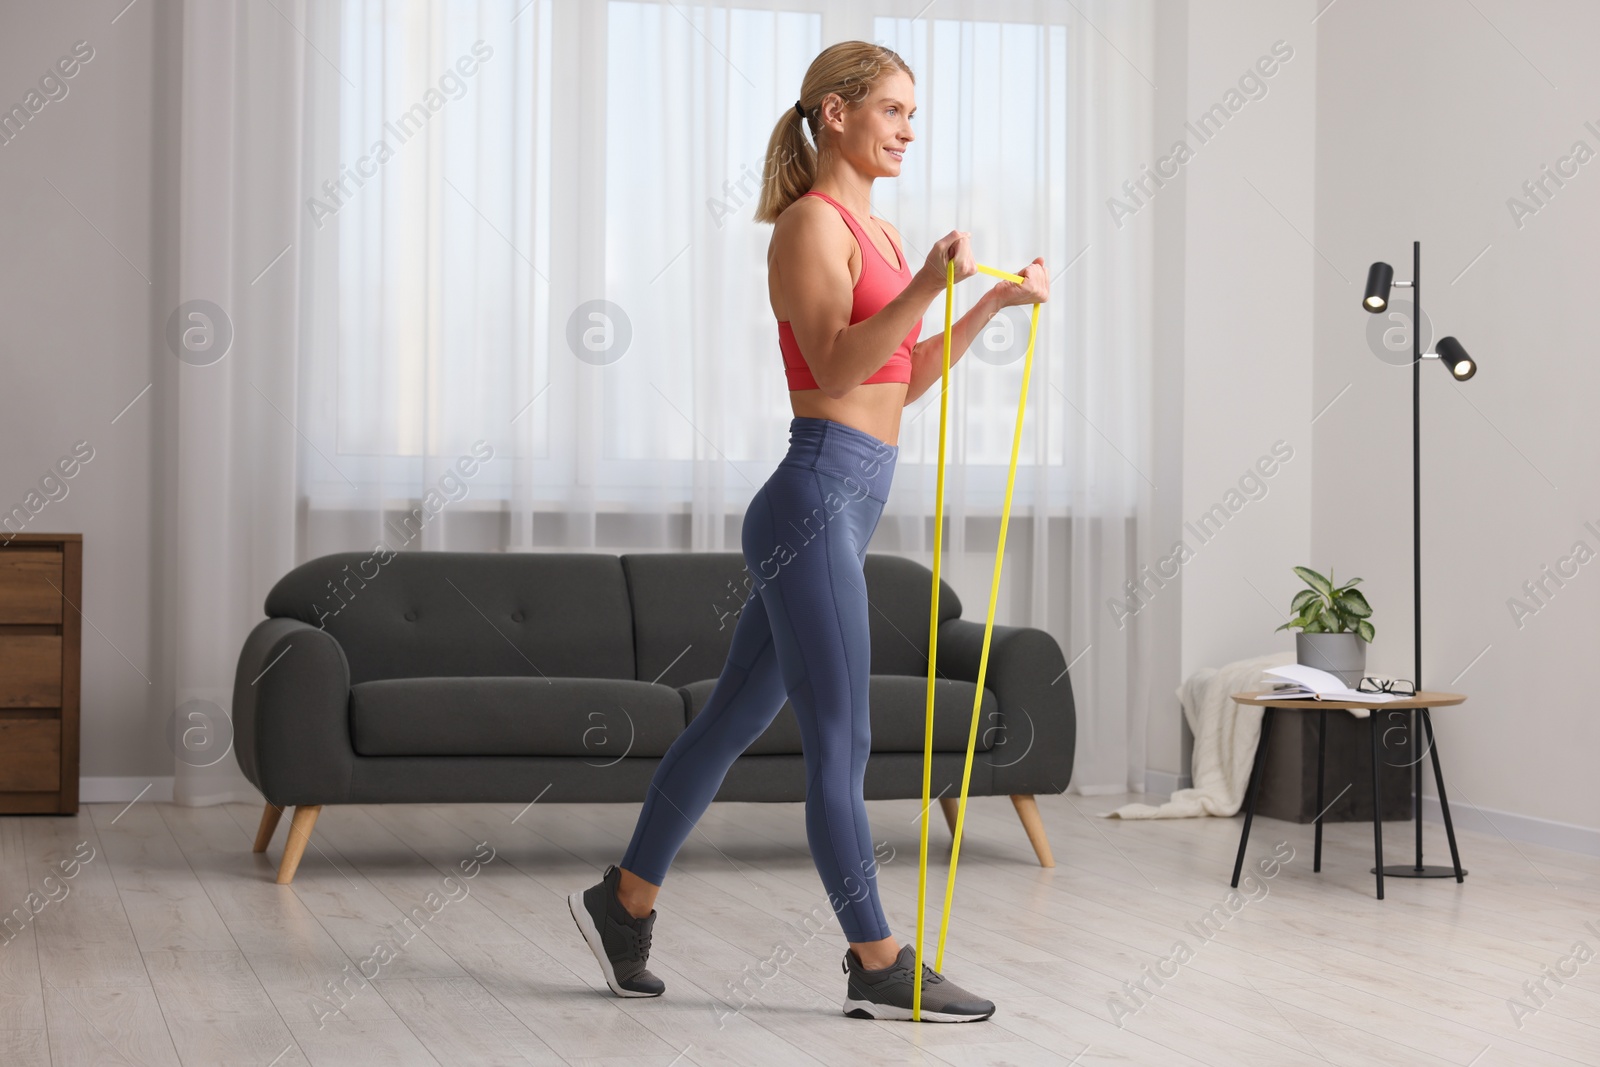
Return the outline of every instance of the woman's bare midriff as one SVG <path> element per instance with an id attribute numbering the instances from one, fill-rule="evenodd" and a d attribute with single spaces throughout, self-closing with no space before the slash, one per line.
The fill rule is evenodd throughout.
<path id="1" fill-rule="evenodd" d="M 908 384 L 899 382 L 878 382 L 856 386 L 841 398 L 831 399 L 821 389 L 789 390 L 794 416 L 828 419 L 863 431 L 891 445 L 898 445 L 898 435 Z"/>

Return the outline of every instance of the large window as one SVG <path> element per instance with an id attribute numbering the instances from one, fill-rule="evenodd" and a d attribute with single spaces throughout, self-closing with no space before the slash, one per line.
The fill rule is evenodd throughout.
<path id="1" fill-rule="evenodd" d="M 790 412 L 765 279 L 769 226 L 752 221 L 767 140 L 829 32 L 841 25 L 899 51 L 917 75 L 917 137 L 900 177 L 876 184 L 873 209 L 900 229 L 912 267 L 921 267 L 931 241 L 954 227 L 974 231 L 978 259 L 1012 271 L 1039 254 L 1056 277 L 1052 299 L 1042 312 L 1019 462 L 1018 493 L 1046 492 L 1034 469 L 1073 465 L 1074 448 L 1137 445 L 1139 382 L 1106 341 L 1105 324 L 1081 320 L 1080 289 L 1064 269 L 1089 246 L 1095 212 L 1074 157 L 1097 132 L 1076 127 L 1083 89 L 1071 68 L 1089 30 L 1071 5 L 998 2 L 983 9 L 988 22 L 939 18 L 919 4 L 798 3 L 740 8 L 632 0 L 585 4 L 514 0 L 508 5 L 344 0 L 339 53 L 337 154 L 307 184 L 332 209 L 319 223 L 319 241 L 332 232 L 338 292 L 312 294 L 329 302 L 327 343 L 313 347 L 307 426 L 351 480 L 308 465 L 313 506 L 337 506 L 372 485 L 408 487 L 427 482 L 426 471 L 487 439 L 507 461 L 473 483 L 480 503 L 526 492 L 557 510 L 578 485 L 602 508 L 676 510 L 705 488 L 709 463 L 730 510 L 737 510 L 783 452 Z M 998 511 L 1011 449 L 1030 309 L 1010 308 L 983 333 L 953 374 L 951 449 L 966 469 L 968 504 Z M 933 467 L 939 425 L 937 387 L 905 411 L 900 470 Z M 958 317 L 994 279 L 982 274 L 957 290 Z M 943 329 L 943 298 L 929 307 L 923 337 Z M 1065 512 L 1070 493 L 1062 489 L 1048 509 Z"/>

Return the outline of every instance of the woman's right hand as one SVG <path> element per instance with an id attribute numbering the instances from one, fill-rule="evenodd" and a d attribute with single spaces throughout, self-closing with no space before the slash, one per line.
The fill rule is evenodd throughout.
<path id="1" fill-rule="evenodd" d="M 940 290 L 945 289 L 947 277 L 947 263 L 953 259 L 955 264 L 954 278 L 957 283 L 976 274 L 977 266 L 970 247 L 970 231 L 952 231 L 934 244 L 923 267 L 919 269 L 917 280 L 928 287 Z"/>

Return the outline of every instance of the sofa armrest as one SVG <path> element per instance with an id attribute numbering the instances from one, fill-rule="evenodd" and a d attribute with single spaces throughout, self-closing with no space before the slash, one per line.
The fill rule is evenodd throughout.
<path id="1" fill-rule="evenodd" d="M 1064 657 L 1057 640 L 1038 628 L 993 625 L 983 685 L 997 696 L 1002 730 L 991 750 L 982 756 L 992 764 L 996 793 L 1037 795 L 1063 793 L 1069 784 L 1074 760 L 1076 732 L 1075 704 Z M 943 621 L 937 633 L 937 670 L 942 677 L 977 682 L 985 624 L 958 618 Z"/>
<path id="2" fill-rule="evenodd" d="M 349 796 L 355 760 L 349 729 L 350 669 L 344 652 L 331 633 L 295 618 L 274 617 L 263 620 L 250 633 L 241 651 L 235 677 L 232 716 L 235 754 L 241 771 L 276 806 L 339 803 Z"/>

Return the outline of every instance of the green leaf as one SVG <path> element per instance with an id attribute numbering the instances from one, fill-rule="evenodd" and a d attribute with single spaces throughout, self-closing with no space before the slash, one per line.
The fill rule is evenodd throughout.
<path id="1" fill-rule="evenodd" d="M 1358 618 L 1365 618 L 1372 613 L 1372 609 L 1362 593 L 1353 589 L 1347 591 L 1335 598 L 1335 606 L 1341 606 L 1352 615 Z"/>
<path id="2" fill-rule="evenodd" d="M 1293 571 L 1319 593 L 1326 597 L 1331 597 L 1333 592 L 1331 583 L 1320 574 L 1308 568 L 1300 566 L 1294 566 Z"/>
<path id="3" fill-rule="evenodd" d="M 1312 601 L 1319 599 L 1319 595 L 1314 589 L 1302 589 L 1295 596 L 1291 604 L 1291 611 L 1297 613 L 1303 610 Z"/>
<path id="4" fill-rule="evenodd" d="M 1343 584 L 1342 588 L 1347 590 L 1352 587 L 1360 583 L 1362 579 L 1358 577 L 1350 580 Z"/>
<path id="5" fill-rule="evenodd" d="M 1275 631 L 1290 628 L 1297 624 L 1293 619 L 1275 628 Z"/>
<path id="6" fill-rule="evenodd" d="M 1373 641 L 1375 631 L 1373 625 L 1365 619 L 1360 619 L 1357 625 L 1357 631 L 1360 637 L 1370 643 Z"/>
<path id="7" fill-rule="evenodd" d="M 1325 632 L 1323 627 L 1319 619 L 1314 619 L 1304 627 L 1304 632 L 1311 633 Z"/>

